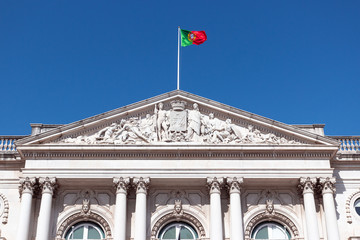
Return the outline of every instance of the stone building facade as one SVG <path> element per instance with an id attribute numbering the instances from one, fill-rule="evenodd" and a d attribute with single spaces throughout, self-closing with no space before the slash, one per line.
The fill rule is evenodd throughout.
<path id="1" fill-rule="evenodd" d="M 360 239 L 360 160 L 359 137 L 329 137 L 324 134 L 324 125 L 288 125 L 182 91 L 177 90 L 66 125 L 32 124 L 32 134 L 28 136 L 0 136 L 0 240 L 18 240 L 111 239 L 115 240 L 200 239 L 204 240 L 295 239 L 319 240 Z"/>

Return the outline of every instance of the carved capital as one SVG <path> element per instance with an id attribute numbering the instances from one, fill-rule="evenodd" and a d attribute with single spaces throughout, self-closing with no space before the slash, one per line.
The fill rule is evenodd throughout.
<path id="1" fill-rule="evenodd" d="M 329 177 L 323 178 L 325 177 L 321 177 L 320 179 L 319 177 L 319 190 L 321 190 L 321 193 L 324 194 L 329 193 L 334 194 L 336 189 L 335 188 L 334 183 L 335 185 L 336 181 L 335 177 Z"/>
<path id="2" fill-rule="evenodd" d="M 48 177 L 40 177 L 39 180 L 39 186 L 42 192 L 42 194 L 46 193 L 50 193 L 52 196 L 54 193 L 54 192 L 56 189 L 57 188 L 56 179 L 55 177 L 50 178 Z"/>
<path id="3" fill-rule="evenodd" d="M 123 178 L 125 177 L 114 177 L 113 180 L 114 185 L 116 188 L 116 193 L 120 193 L 127 194 L 128 189 L 129 187 L 130 179 L 129 177 Z"/>
<path id="4" fill-rule="evenodd" d="M 298 188 L 301 193 L 301 194 L 310 193 L 314 193 L 314 190 L 316 186 L 317 180 L 314 176 L 313 178 L 307 177 L 302 177 L 299 179 L 299 183 Z"/>
<path id="5" fill-rule="evenodd" d="M 231 177 L 233 178 L 228 177 L 227 180 L 227 185 L 229 189 L 230 194 L 235 193 L 239 193 L 240 195 L 241 190 L 241 186 L 243 182 L 243 178 L 241 177 Z"/>
<path id="6" fill-rule="evenodd" d="M 136 194 L 140 193 L 144 193 L 147 194 L 147 190 L 150 182 L 150 178 L 146 177 L 148 178 L 142 178 L 144 177 L 137 178 L 137 177 L 133 179 L 133 184 L 136 189 Z"/>
<path id="7" fill-rule="evenodd" d="M 30 178 L 28 177 L 24 178 L 20 178 L 19 183 L 20 184 L 19 189 L 20 196 L 24 193 L 31 193 L 29 194 L 33 195 L 35 189 L 36 179 L 35 177 Z"/>
<path id="8" fill-rule="evenodd" d="M 217 193 L 221 194 L 221 189 L 224 182 L 224 178 L 222 177 L 208 177 L 207 180 L 207 184 L 209 188 L 210 192 L 210 194 Z"/>

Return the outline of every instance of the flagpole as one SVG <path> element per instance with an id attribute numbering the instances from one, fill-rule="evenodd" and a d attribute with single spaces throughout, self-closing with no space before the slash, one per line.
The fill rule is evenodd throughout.
<path id="1" fill-rule="evenodd" d="M 180 64 L 180 26 L 178 26 L 178 51 L 177 66 L 177 90 L 181 89 L 180 88 L 180 76 L 179 72 Z"/>

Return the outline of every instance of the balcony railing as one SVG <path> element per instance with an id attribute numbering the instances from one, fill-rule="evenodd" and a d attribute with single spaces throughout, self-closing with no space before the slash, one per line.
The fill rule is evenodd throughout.
<path id="1" fill-rule="evenodd" d="M 0 153 L 3 152 L 15 152 L 16 150 L 15 143 L 16 141 L 25 137 L 27 136 L 0 136 Z"/>
<path id="2" fill-rule="evenodd" d="M 354 154 L 360 154 L 360 136 L 328 136 L 336 140 L 340 143 L 341 143 L 339 150 L 339 153 Z"/>

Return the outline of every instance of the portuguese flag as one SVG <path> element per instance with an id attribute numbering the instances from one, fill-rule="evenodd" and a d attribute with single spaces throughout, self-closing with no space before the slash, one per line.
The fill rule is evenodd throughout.
<path id="1" fill-rule="evenodd" d="M 181 46 L 185 47 L 193 44 L 198 45 L 199 45 L 203 43 L 207 40 L 207 36 L 205 32 L 206 31 L 190 31 L 181 29 Z"/>

